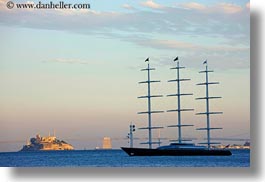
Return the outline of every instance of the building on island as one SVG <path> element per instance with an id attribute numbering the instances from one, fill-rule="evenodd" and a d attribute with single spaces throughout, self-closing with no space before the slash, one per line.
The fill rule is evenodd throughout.
<path id="1" fill-rule="evenodd" d="M 36 136 L 36 138 L 31 138 L 29 142 L 27 142 L 26 146 L 25 144 L 21 150 L 22 151 L 33 151 L 50 150 L 72 150 L 75 148 L 70 144 L 62 140 L 58 140 L 55 135 L 53 136 L 45 136 L 41 137 L 38 133 Z"/>

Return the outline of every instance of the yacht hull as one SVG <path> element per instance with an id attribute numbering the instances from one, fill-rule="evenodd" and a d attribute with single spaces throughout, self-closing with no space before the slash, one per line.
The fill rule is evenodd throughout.
<path id="1" fill-rule="evenodd" d="M 162 149 L 164 150 L 157 149 L 139 148 L 133 148 L 121 147 L 122 150 L 126 152 L 129 156 L 229 156 L 233 154 L 228 150 L 222 149 L 209 149 L 211 150 L 205 149 Z"/>

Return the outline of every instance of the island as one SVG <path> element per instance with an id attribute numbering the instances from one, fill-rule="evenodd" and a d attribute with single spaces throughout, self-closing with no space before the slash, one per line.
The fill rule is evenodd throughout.
<path id="1" fill-rule="evenodd" d="M 31 138 L 29 142 L 28 141 L 26 145 L 22 146 L 24 147 L 19 151 L 39 151 L 56 150 L 74 150 L 74 147 L 66 142 L 62 140 L 58 140 L 55 136 L 48 136 L 42 137 L 38 134 L 37 133 L 36 138 Z"/>

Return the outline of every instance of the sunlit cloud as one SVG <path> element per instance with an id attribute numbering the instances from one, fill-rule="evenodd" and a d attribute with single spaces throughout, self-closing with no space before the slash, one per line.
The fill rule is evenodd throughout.
<path id="1" fill-rule="evenodd" d="M 194 2 L 190 2 L 188 3 L 184 3 L 183 2 L 182 7 L 190 9 L 201 10 L 205 10 L 207 7 L 205 5 L 198 3 Z"/>
<path id="2" fill-rule="evenodd" d="M 92 13 L 96 14 L 97 12 L 87 9 L 65 9 L 67 10 L 63 9 L 56 9 L 53 11 L 58 12 L 58 14 L 70 16 L 68 15 L 74 15 L 87 14 Z"/>
<path id="3" fill-rule="evenodd" d="M 240 6 L 228 3 L 220 3 L 219 5 L 221 10 L 222 10 L 226 13 L 237 13 L 242 11 L 242 7 L 240 7 Z"/>
<path id="4" fill-rule="evenodd" d="M 194 44 L 185 42 L 178 41 L 172 40 L 162 40 L 150 39 L 146 39 L 144 40 L 140 40 L 137 42 L 141 45 L 142 45 L 155 48 L 166 49 L 194 49 L 197 47 Z"/>
<path id="5" fill-rule="evenodd" d="M 249 9 L 250 9 L 250 3 L 249 1 L 246 5 L 246 8 Z"/>
<path id="6" fill-rule="evenodd" d="M 241 47 L 243 46 L 238 47 L 226 45 L 221 45 L 209 46 L 193 43 L 186 42 L 174 40 L 168 40 L 150 39 L 145 39 L 141 40 L 136 40 L 136 41 L 138 44 L 150 47 L 162 49 L 171 49 L 193 51 L 197 50 L 200 51 L 204 50 L 205 51 L 225 52 L 244 51 L 248 51 L 249 49 L 249 47 Z"/>
<path id="7" fill-rule="evenodd" d="M 213 14 L 218 13 L 231 14 L 238 13 L 244 10 L 243 9 L 241 6 L 229 3 L 219 3 L 215 5 L 207 6 L 206 5 L 195 2 L 187 2 L 189 3 L 183 3 L 178 5 L 181 7 L 186 8 L 192 10 L 196 10 L 203 11 L 205 13 L 209 13 Z"/>
<path id="8" fill-rule="evenodd" d="M 132 6 L 128 4 L 123 4 L 122 7 L 129 10 L 133 10 L 136 9 Z"/>
<path id="9" fill-rule="evenodd" d="M 164 7 L 164 6 L 161 5 L 157 3 L 152 0 L 148 0 L 146 1 L 141 3 L 142 6 L 147 7 L 153 9 L 160 9 Z"/>
<path id="10" fill-rule="evenodd" d="M 182 7 L 191 8 L 188 10 L 164 6 L 164 8 L 160 10 L 164 13 L 152 11 L 142 11 L 140 10 L 129 13 L 121 12 L 104 12 L 93 10 L 53 10 L 44 12 L 42 11 L 33 11 L 15 10 L 6 12 L 0 11 L 0 22 L 5 25 L 27 27 L 41 29 L 52 29 L 91 34 L 91 32 L 103 33 L 107 33 L 111 30 L 115 30 L 123 32 L 128 32 L 128 30 L 136 30 L 130 33 L 149 33 L 178 34 L 182 33 L 195 35 L 220 36 L 225 37 L 229 36 L 229 40 L 244 34 L 246 37 L 249 32 L 244 25 L 248 15 L 241 11 L 242 7 L 226 3 L 215 5 L 210 7 L 197 3 L 188 3 L 179 5 Z M 157 9 L 162 7 L 162 6 L 152 1 L 146 1 L 144 4 Z M 130 5 L 126 4 L 122 7 L 129 9 L 134 8 Z M 228 16 L 220 16 L 218 13 L 231 14 Z M 5 0 L 0 0 L 4 7 L 5 5 Z M 248 40 L 245 38 L 240 36 L 240 40 Z M 233 15 L 237 13 L 235 12 L 242 13 L 238 15 Z M 205 12 L 211 13 L 211 15 L 205 14 Z M 78 14 L 78 21 L 76 20 Z M 4 9 L 8 9 L 5 6 Z M 48 19 L 50 21 L 44 21 Z"/>
<path id="11" fill-rule="evenodd" d="M 81 11 L 66 10 L 58 10 L 44 11 L 31 11 L 21 10 L 7 11 L 5 5 L 6 0 L 0 0 L 0 5 L 6 11 L 0 11 L 0 24 L 7 26 L 13 26 L 26 28 L 55 30 L 81 34 L 86 35 L 94 35 L 99 37 L 115 39 L 135 44 L 139 46 L 157 49 L 164 49 L 170 51 L 180 50 L 187 53 L 191 51 L 198 55 L 202 51 L 210 55 L 216 54 L 220 55 L 224 55 L 232 57 L 235 52 L 237 57 L 236 60 L 248 59 L 247 54 L 249 50 L 250 35 L 249 12 L 247 9 L 249 3 L 243 6 L 229 3 L 220 3 L 209 5 L 193 2 L 178 4 L 174 7 L 159 4 L 154 1 L 143 1 L 140 5 L 151 9 L 142 11 L 141 7 L 137 8 L 129 4 L 120 5 L 120 7 L 130 10 L 133 9 L 136 11 L 125 12 L 121 11 L 102 11 L 90 9 Z M 190 39 L 194 40 L 198 39 L 202 40 L 211 38 L 213 41 L 208 45 L 204 45 L 203 42 L 189 41 L 185 41 L 179 35 L 184 35 Z M 81 60 L 74 60 L 57 59 L 53 62 L 87 64 Z M 244 52 L 245 50 L 246 54 L 238 54 Z"/>
<path id="12" fill-rule="evenodd" d="M 222 45 L 223 44 L 218 45 L 214 44 L 215 45 L 209 45 L 199 44 L 195 42 L 197 41 L 191 42 L 187 42 L 175 40 L 171 40 L 162 39 L 164 40 L 154 39 L 136 39 L 138 38 L 130 40 L 137 44 L 141 46 L 155 49 L 169 51 L 167 50 L 172 50 L 172 54 L 168 53 L 165 55 L 157 56 L 155 60 L 158 65 L 162 65 L 169 66 L 168 58 L 176 56 L 176 54 L 180 56 L 187 62 L 187 66 L 194 68 L 200 67 L 198 60 L 202 60 L 207 59 L 211 60 L 212 64 L 216 67 L 220 69 L 245 69 L 250 67 L 249 58 L 249 46 L 244 46 Z"/>
<path id="13" fill-rule="evenodd" d="M 0 0 L 0 11 L 4 11 L 9 10 L 6 6 L 6 3 L 9 1 L 5 0 Z"/>

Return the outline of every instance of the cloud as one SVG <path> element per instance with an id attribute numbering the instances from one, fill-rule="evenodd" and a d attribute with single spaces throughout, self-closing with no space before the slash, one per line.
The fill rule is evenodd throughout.
<path id="1" fill-rule="evenodd" d="M 243 10 L 241 6 L 236 5 L 228 3 L 220 3 L 219 6 L 221 11 L 225 12 L 226 13 L 233 13 L 231 14 L 241 12 Z"/>
<path id="2" fill-rule="evenodd" d="M 249 15 L 249 10 L 245 7 L 241 7 L 235 4 L 223 3 L 208 5 L 193 2 L 180 4 L 176 6 L 163 6 L 152 1 L 144 1 L 141 6 L 152 8 L 148 10 L 133 7 L 129 4 L 122 6 L 127 9 L 135 8 L 134 11 L 124 12 L 97 11 L 93 10 L 83 11 L 62 11 L 54 10 L 44 11 L 40 10 L 36 11 L 19 10 L 15 9 L 9 10 L 4 6 L 6 1 L 0 0 L 0 4 L 4 11 L 0 10 L 0 24 L 4 26 L 21 27 L 26 28 L 52 30 L 64 31 L 74 33 L 96 36 L 102 38 L 108 38 L 117 39 L 135 44 L 139 46 L 165 50 L 173 52 L 176 51 L 181 51 L 186 54 L 194 53 L 199 54 L 210 55 L 227 56 L 235 58 L 235 60 L 249 60 L 250 28 Z M 87 64 L 81 60 L 72 60 L 58 59 L 53 62 Z M 181 37 L 185 37 L 191 41 L 186 41 Z M 210 39 L 208 45 L 203 43 Z M 202 40 L 197 43 L 196 40 Z"/>
<path id="3" fill-rule="evenodd" d="M 89 62 L 87 61 L 76 59 L 69 59 L 61 58 L 58 58 L 50 60 L 45 60 L 42 62 L 47 63 L 51 62 L 60 63 L 75 64 L 89 64 Z"/>
<path id="4" fill-rule="evenodd" d="M 250 3 L 249 1 L 246 5 L 246 8 L 249 9 L 250 9 Z"/>
<path id="5" fill-rule="evenodd" d="M 153 9 L 159 9 L 163 8 L 163 6 L 159 4 L 154 2 L 155 1 L 149 0 L 146 1 L 141 3 L 142 6 L 147 7 Z"/>
<path id="6" fill-rule="evenodd" d="M 26 1 L 27 4 L 35 4 L 34 1 Z"/>
<path id="7" fill-rule="evenodd" d="M 190 2 L 188 3 L 184 3 L 183 2 L 182 7 L 190 9 L 201 10 L 205 10 L 207 7 L 205 5 L 194 2 Z"/>
<path id="8" fill-rule="evenodd" d="M 206 6 L 206 5 L 194 2 L 190 2 L 186 3 L 179 4 L 180 8 L 181 7 L 193 10 L 203 11 L 205 13 L 209 13 L 214 14 L 218 13 L 231 14 L 238 13 L 243 11 L 243 8 L 241 6 L 229 3 L 219 3 L 214 5 L 208 6 Z"/>
<path id="9" fill-rule="evenodd" d="M 215 53 L 218 52 L 222 53 L 225 52 L 232 52 L 245 51 L 249 51 L 249 47 L 243 46 L 239 46 L 219 45 L 204 45 L 193 43 L 180 41 L 174 40 L 168 40 L 162 39 L 164 40 L 154 39 L 136 39 L 133 41 L 138 44 L 144 46 L 160 49 L 172 49 L 176 50 L 195 51 L 207 51 Z"/>
<path id="10" fill-rule="evenodd" d="M 151 58 L 154 62 L 155 66 L 170 66 L 171 63 L 167 60 L 171 57 L 172 59 L 176 56 L 181 56 L 185 61 L 185 65 L 187 62 L 187 66 L 193 68 L 197 68 L 201 66 L 200 64 L 203 60 L 207 59 L 211 61 L 211 65 L 220 69 L 248 69 L 250 65 L 249 55 L 250 53 L 250 48 L 247 46 L 238 46 L 218 44 L 211 45 L 197 44 L 196 45 L 196 41 L 192 42 L 187 42 L 175 40 L 168 40 L 164 39 L 160 40 L 159 39 L 135 38 L 131 38 L 131 41 L 134 41 L 135 44 L 145 47 L 161 50 L 161 55 Z"/>
<path id="11" fill-rule="evenodd" d="M 2 11 L 3 10 L 7 10 L 9 8 L 6 7 L 6 3 L 9 1 L 5 0 L 0 0 L 0 10 Z"/>
<path id="12" fill-rule="evenodd" d="M 136 9 L 132 6 L 128 4 L 123 4 L 122 7 L 129 10 L 133 10 Z"/>
<path id="13" fill-rule="evenodd" d="M 137 34 L 141 33 L 150 34 L 154 33 L 163 34 L 179 35 L 180 34 L 200 36 L 201 35 L 210 36 L 218 36 L 228 38 L 228 40 L 238 39 L 240 41 L 248 40 L 246 36 L 249 32 L 247 24 L 249 20 L 249 13 L 242 12 L 232 13 L 240 10 L 235 6 L 224 4 L 222 6 L 218 5 L 219 11 L 214 11 L 213 7 L 210 8 L 198 3 L 189 3 L 185 5 L 183 3 L 182 6 L 193 8 L 189 10 L 176 7 L 169 7 L 163 6 L 160 12 L 150 11 L 143 11 L 139 10 L 128 13 L 122 12 L 104 12 L 92 10 L 77 11 L 69 10 L 30 11 L 13 9 L 7 12 L 0 11 L 0 22 L 2 25 L 22 27 L 27 27 L 41 29 L 50 29 L 74 32 L 86 34 L 97 33 L 107 34 L 110 30 L 133 34 Z M 152 1 L 146 1 L 144 4 L 154 8 L 161 8 L 162 6 Z M 208 9 L 208 13 L 206 13 L 201 9 Z M 132 8 L 129 4 L 124 6 L 128 8 Z"/>
<path id="14" fill-rule="evenodd" d="M 184 42 L 173 40 L 165 40 L 149 39 L 143 39 L 145 40 L 140 40 L 139 39 L 138 44 L 143 45 L 149 47 L 161 49 L 193 49 L 197 47 L 194 44 L 185 42 Z"/>

